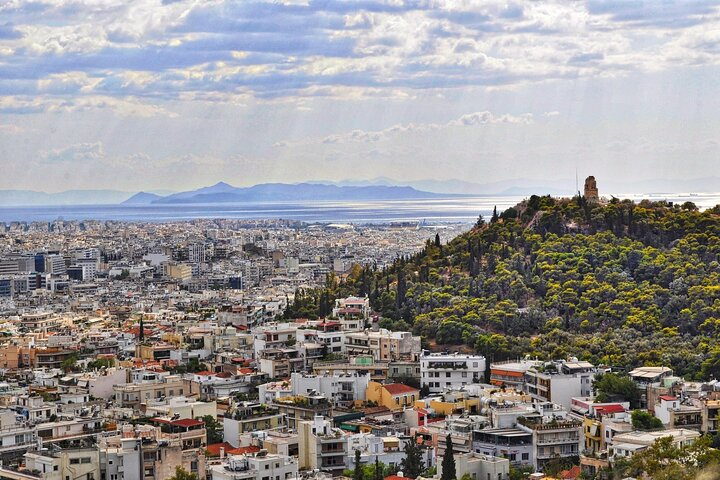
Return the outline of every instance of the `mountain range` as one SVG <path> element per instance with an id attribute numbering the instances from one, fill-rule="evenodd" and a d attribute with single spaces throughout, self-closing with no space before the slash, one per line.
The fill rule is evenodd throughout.
<path id="1" fill-rule="evenodd" d="M 245 187 L 235 187 L 223 181 L 211 186 L 183 192 L 159 191 L 137 193 L 117 190 L 72 190 L 56 193 L 49 193 L 26 190 L 0 190 L 0 206 L 95 205 L 121 204 L 134 205 L 197 203 L 328 200 L 390 200 L 436 198 L 443 196 L 468 195 L 525 196 L 538 193 L 561 196 L 575 193 L 575 180 L 561 178 L 548 180 L 522 178 L 484 183 L 479 183 L 456 179 L 443 180 L 429 179 L 410 181 L 396 180 L 385 176 L 367 180 L 348 179 L 341 181 L 310 181 L 296 184 L 278 183 L 268 183 Z M 605 180 L 599 176 L 598 185 L 601 195 L 630 193 L 647 194 L 720 192 L 720 177 L 709 177 L 683 180 L 651 179 L 636 182 Z M 579 188 L 583 189 L 581 178 Z"/>
<path id="2" fill-rule="evenodd" d="M 369 185 L 365 186 L 344 186 L 315 183 L 286 184 L 280 183 L 273 183 L 261 184 L 250 187 L 235 187 L 224 182 L 220 182 L 212 186 L 190 191 L 177 193 L 162 197 L 147 194 L 143 192 L 135 195 L 123 203 L 128 204 L 179 204 L 212 203 L 233 203 L 275 201 L 339 200 L 390 200 L 435 198 L 448 195 L 421 191 L 408 186 Z"/>

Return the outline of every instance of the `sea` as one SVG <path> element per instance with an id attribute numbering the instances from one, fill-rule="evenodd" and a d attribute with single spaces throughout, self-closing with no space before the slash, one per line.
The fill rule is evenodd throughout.
<path id="1" fill-rule="evenodd" d="M 237 219 L 242 220 L 279 219 L 301 221 L 309 223 L 332 223 L 377 224 L 397 222 L 416 222 L 430 224 L 475 222 L 480 214 L 487 219 L 495 208 L 500 211 L 517 204 L 528 196 L 510 196 L 496 195 L 404 200 L 266 202 L 196 204 L 185 205 L 175 204 L 149 205 L 67 205 L 19 207 L 9 206 L 0 206 L 0 222 L 48 222 L 58 220 L 105 220 L 148 222 L 168 222 L 197 219 Z M 708 194 L 673 194 L 653 193 L 649 194 L 618 194 L 617 198 L 628 198 L 638 202 L 643 199 L 683 202 L 688 201 L 694 202 L 699 208 L 704 209 L 720 204 L 720 193 Z"/>

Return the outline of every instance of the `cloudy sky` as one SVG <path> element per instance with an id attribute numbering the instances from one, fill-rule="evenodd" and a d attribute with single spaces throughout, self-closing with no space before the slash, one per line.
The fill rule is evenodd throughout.
<path id="1" fill-rule="evenodd" d="M 0 187 L 56 191 L 73 188 L 186 189 L 223 181 L 238 185 L 272 181 L 367 179 L 382 176 L 405 180 L 458 178 L 482 183 L 521 177 L 543 179 L 574 178 L 574 171 L 611 179 L 694 178 L 713 174 L 720 163 L 720 1 L 595 1 L 393 0 L 323 1 L 181 0 L 0 0 Z"/>

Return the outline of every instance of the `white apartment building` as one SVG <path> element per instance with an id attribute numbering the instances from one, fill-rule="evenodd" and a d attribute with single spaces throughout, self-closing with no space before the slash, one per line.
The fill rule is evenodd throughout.
<path id="1" fill-rule="evenodd" d="M 658 440 L 665 437 L 671 437 L 673 445 L 677 447 L 681 447 L 693 444 L 701 435 L 699 432 L 686 429 L 672 429 L 649 432 L 634 431 L 616 435 L 612 444 L 608 449 L 608 458 L 612 464 L 619 459 L 633 456 L 637 452 L 644 450 L 653 444 Z"/>
<path id="2" fill-rule="evenodd" d="M 442 354 L 433 353 L 420 356 L 421 384 L 428 387 L 431 393 L 441 393 L 448 389 L 459 389 L 465 385 L 484 381 L 485 374 L 486 360 L 484 356 L 457 354 Z"/>
<path id="3" fill-rule="evenodd" d="M 326 397 L 329 401 L 334 401 L 336 406 L 350 406 L 357 400 L 365 401 L 366 397 L 366 391 L 370 378 L 370 374 L 346 373 L 339 373 L 316 375 L 297 373 L 292 373 L 291 380 L 292 396 L 304 396 L 309 395 L 313 392 Z"/>
<path id="4" fill-rule="evenodd" d="M 253 455 L 230 456 L 221 465 L 214 465 L 208 469 L 213 480 L 286 480 L 298 478 L 298 463 L 296 459 L 290 456 L 271 454 L 266 451 L 263 450 Z"/>
<path id="5" fill-rule="evenodd" d="M 559 362 L 547 362 L 541 365 L 529 368 L 525 373 L 525 390 L 537 400 L 552 402 L 563 406 L 566 410 L 570 410 L 572 406 L 572 398 L 577 397 L 588 397 L 592 395 L 592 383 L 598 370 L 589 362 L 577 361 L 563 361 Z"/>

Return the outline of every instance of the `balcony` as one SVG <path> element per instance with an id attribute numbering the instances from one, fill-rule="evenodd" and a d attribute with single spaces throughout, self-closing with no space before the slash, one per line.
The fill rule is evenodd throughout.
<path id="1" fill-rule="evenodd" d="M 546 438 L 540 437 L 536 440 L 538 445 L 545 445 L 568 444 L 579 444 L 579 438 L 574 438 L 570 437 L 566 438 Z"/>

